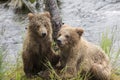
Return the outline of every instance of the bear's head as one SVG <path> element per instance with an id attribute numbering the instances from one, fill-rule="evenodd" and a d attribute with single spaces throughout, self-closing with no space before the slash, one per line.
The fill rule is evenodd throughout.
<path id="1" fill-rule="evenodd" d="M 82 28 L 78 27 L 72 27 L 68 25 L 64 24 L 61 28 L 59 32 L 58 33 L 57 43 L 60 48 L 68 48 L 72 47 L 77 44 L 79 43 L 77 42 L 79 42 L 82 35 L 84 31 Z"/>
<path id="2" fill-rule="evenodd" d="M 39 35 L 41 38 L 45 38 L 46 37 L 50 35 L 48 34 L 52 34 L 52 29 L 51 25 L 50 16 L 49 12 L 46 12 L 42 13 L 34 13 L 36 14 L 30 13 L 28 14 L 29 22 L 29 27 L 28 27 L 30 31 L 34 33 L 35 35 Z"/>

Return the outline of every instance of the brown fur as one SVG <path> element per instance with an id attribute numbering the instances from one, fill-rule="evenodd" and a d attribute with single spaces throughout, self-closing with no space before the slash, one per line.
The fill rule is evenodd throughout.
<path id="1" fill-rule="evenodd" d="M 91 78 L 87 78 L 87 80 L 110 80 L 111 68 L 109 63 L 109 59 L 107 55 L 106 55 L 102 49 L 95 45 L 87 41 L 81 37 L 83 32 L 85 31 L 81 28 L 70 27 L 69 25 L 63 25 L 60 31 L 59 30 L 57 41 L 58 41 L 58 45 L 61 51 L 61 58 L 60 60 L 61 64 L 61 68 L 63 68 L 67 66 L 67 68 L 65 72 L 66 73 L 61 76 L 65 78 L 70 78 L 77 75 L 78 72 L 81 71 L 81 75 L 84 76 L 88 73 L 89 74 L 91 74 Z"/>
<path id="2" fill-rule="evenodd" d="M 22 58 L 23 58 L 24 71 L 27 77 L 32 77 L 30 76 L 35 75 L 39 72 L 46 69 L 47 68 L 43 65 L 45 64 L 47 59 L 53 64 L 51 65 L 55 65 L 58 62 L 59 58 L 59 56 L 54 54 L 54 52 L 51 45 L 52 43 L 52 29 L 50 20 L 50 16 L 48 12 L 44 12 L 46 13 L 36 14 L 29 13 L 28 15 L 29 19 L 29 25 L 27 29 L 26 37 L 24 41 L 23 48 Z M 43 35 L 44 34 L 46 35 Z"/>

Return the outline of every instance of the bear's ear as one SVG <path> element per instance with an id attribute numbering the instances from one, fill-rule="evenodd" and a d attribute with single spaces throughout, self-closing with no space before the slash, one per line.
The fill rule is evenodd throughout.
<path id="1" fill-rule="evenodd" d="M 77 32 L 79 36 L 83 36 L 82 35 L 84 31 L 82 28 L 76 28 L 76 32 Z"/>
<path id="2" fill-rule="evenodd" d="M 34 16 L 34 14 L 32 13 L 28 13 L 28 17 L 30 21 Z"/>
<path id="3" fill-rule="evenodd" d="M 70 25 L 64 24 L 62 24 L 62 28 L 68 27 Z"/>
<path id="4" fill-rule="evenodd" d="M 43 15 L 48 17 L 49 19 L 51 17 L 49 12 L 46 11 L 46 13 L 45 11 Z"/>

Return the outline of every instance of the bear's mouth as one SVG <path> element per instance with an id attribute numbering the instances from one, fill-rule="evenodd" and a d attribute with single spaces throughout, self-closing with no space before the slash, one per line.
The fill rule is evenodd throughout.
<path id="1" fill-rule="evenodd" d="M 61 42 L 57 41 L 57 45 L 62 48 L 65 47 L 66 44 L 65 44 Z"/>
<path id="2" fill-rule="evenodd" d="M 59 47 L 64 47 L 64 45 L 60 43 L 57 43 Z"/>
<path id="3" fill-rule="evenodd" d="M 44 36 L 40 36 L 41 39 L 44 40 L 46 39 L 46 36 L 42 37 Z"/>

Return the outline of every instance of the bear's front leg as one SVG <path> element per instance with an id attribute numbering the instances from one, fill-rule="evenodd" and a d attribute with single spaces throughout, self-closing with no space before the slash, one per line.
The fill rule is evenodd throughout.
<path id="1" fill-rule="evenodd" d="M 76 73 L 76 68 L 71 66 L 67 66 L 64 76 L 66 78 L 71 78 L 75 76 L 77 72 Z"/>
<path id="2" fill-rule="evenodd" d="M 28 53 L 23 52 L 22 56 L 23 62 L 23 66 L 25 74 L 27 78 L 32 78 L 33 76 L 33 61 L 31 59 L 30 55 L 28 55 Z"/>
<path id="3" fill-rule="evenodd" d="M 25 59 L 23 63 L 24 63 L 24 71 L 27 78 L 32 78 L 33 77 L 32 70 L 32 66 L 34 65 L 31 65 L 30 61 L 29 63 L 27 59 Z"/>
<path id="4" fill-rule="evenodd" d="M 64 79 L 72 78 L 72 77 L 76 76 L 77 73 L 76 68 L 77 63 L 76 65 L 77 61 L 77 60 L 73 58 L 69 59 L 68 58 L 66 65 L 64 73 L 62 76 Z"/>

